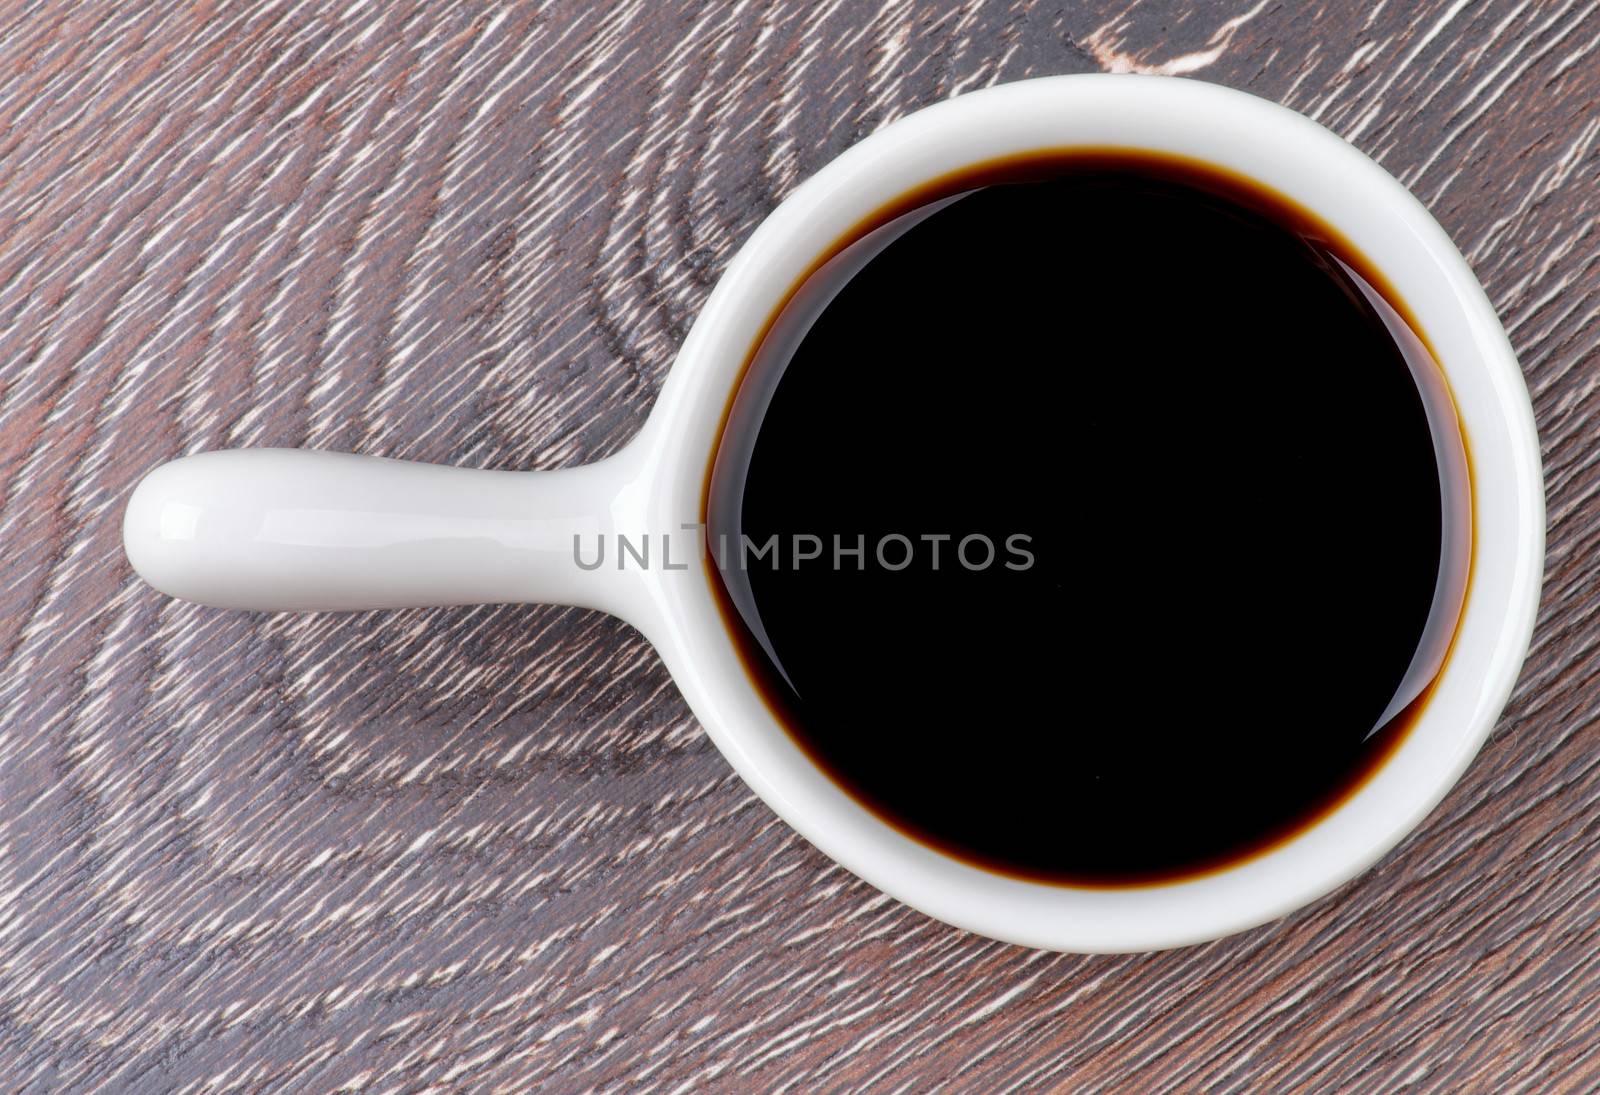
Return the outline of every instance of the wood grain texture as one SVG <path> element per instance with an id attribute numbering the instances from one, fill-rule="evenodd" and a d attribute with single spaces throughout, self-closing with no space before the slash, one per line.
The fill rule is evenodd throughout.
<path id="1" fill-rule="evenodd" d="M 1362 4 L 1127 0 L 1102 2 L 548 3 L 120 3 L 41 0 L 0 6 L 0 1082 L 9 1091 L 837 1090 L 1594 1090 L 1600 1086 L 1600 440 L 1600 6 L 1593 0 L 1426 0 Z M 952 930 L 882 897 L 790 833 L 711 749 L 648 646 L 621 623 L 573 610 L 514 607 L 312 616 L 232 614 L 171 603 L 134 580 L 119 550 L 120 507 L 140 472 L 178 454 L 227 445 L 308 445 L 501 469 L 565 466 L 616 451 L 640 424 L 707 289 L 754 226 L 794 185 L 865 133 L 951 93 L 1019 77 L 1100 69 L 1162 71 L 1238 86 L 1304 111 L 1350 139 L 1415 189 L 1467 254 L 1505 320 L 1529 381 L 1543 437 L 1550 505 L 1549 575 L 1534 651 L 1506 716 L 1461 784 L 1413 837 L 1366 876 L 1287 920 L 1211 945 L 1146 956 L 1087 958 L 1029 952 Z"/>

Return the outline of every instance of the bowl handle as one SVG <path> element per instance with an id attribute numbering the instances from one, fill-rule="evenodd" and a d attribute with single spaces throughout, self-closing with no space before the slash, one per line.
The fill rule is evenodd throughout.
<path id="1" fill-rule="evenodd" d="M 129 501 L 124 520 L 124 547 L 133 568 L 151 585 L 178 598 L 214 606 L 266 610 L 305 609 L 347 610 L 504 602 L 552 602 L 622 612 L 638 598 L 639 571 L 619 570 L 613 542 L 601 565 L 593 565 L 602 540 L 615 541 L 617 500 L 637 481 L 640 463 L 628 450 L 594 464 L 550 472 L 487 471 L 314 450 L 244 449 L 198 453 L 158 467 L 139 483 Z"/>

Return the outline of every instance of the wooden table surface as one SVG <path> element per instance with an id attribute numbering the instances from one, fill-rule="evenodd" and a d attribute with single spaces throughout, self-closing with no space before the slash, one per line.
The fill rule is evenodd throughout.
<path id="1" fill-rule="evenodd" d="M 1428 0 L 1414 3 L 1024 2 L 484 4 L 462 2 L 170 4 L 42 0 L 0 6 L 0 1084 L 6 1090 L 929 1090 L 1595 1090 L 1600 1084 L 1600 621 L 1595 556 L 1600 536 L 1600 7 L 1592 0 Z M 639 427 L 693 317 L 738 245 L 793 186 L 866 132 L 961 90 L 1034 75 L 1103 69 L 1168 72 L 1237 86 L 1302 110 L 1347 137 L 1416 190 L 1480 273 L 1522 359 L 1542 433 L 1550 504 L 1548 578 L 1534 650 L 1507 713 L 1463 781 L 1419 831 L 1367 875 L 1290 918 L 1218 943 L 1149 956 L 1083 957 L 1031 952 L 953 930 L 897 904 L 833 865 L 779 822 L 712 749 L 647 644 L 620 622 L 576 610 L 505 607 L 303 616 L 228 613 L 172 603 L 133 578 L 119 548 L 121 506 L 139 474 L 170 456 L 226 445 L 306 445 L 494 468 L 556 468 L 615 452 Z"/>

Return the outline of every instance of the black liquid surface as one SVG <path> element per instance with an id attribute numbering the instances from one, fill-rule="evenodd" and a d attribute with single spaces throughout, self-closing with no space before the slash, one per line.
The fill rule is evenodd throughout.
<path id="1" fill-rule="evenodd" d="M 1083 153 L 1023 163 L 933 188 L 870 225 L 796 291 L 752 359 L 722 439 L 708 491 L 707 525 L 728 616 L 756 681 L 797 743 L 858 801 L 911 835 L 960 858 L 1012 874 L 1073 884 L 1116 885 L 1174 878 L 1220 866 L 1295 833 L 1359 785 L 1402 736 L 1444 663 L 1464 593 L 1471 538 L 1466 458 L 1448 393 L 1428 350 L 1374 285 L 1380 279 L 1304 213 L 1249 185 L 1182 162 Z M 766 547 L 772 554 L 740 563 L 740 542 Z"/>

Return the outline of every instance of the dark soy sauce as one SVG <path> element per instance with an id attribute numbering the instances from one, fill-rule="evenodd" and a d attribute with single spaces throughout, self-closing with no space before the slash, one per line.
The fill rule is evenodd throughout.
<path id="1" fill-rule="evenodd" d="M 1313 216 L 1257 185 L 1200 164 L 1134 153 L 1070 151 L 999 163 L 943 180 L 899 201 L 830 249 L 765 331 L 734 400 L 707 487 L 707 532 L 718 595 L 752 678 L 796 743 L 857 801 L 910 836 L 960 859 L 1011 875 L 1072 885 L 1129 885 L 1177 879 L 1225 866 L 1292 836 L 1347 797 L 1393 751 L 1443 668 L 1465 595 L 1471 548 L 1468 462 L 1452 402 L 1437 364 L 1379 273 Z"/>

